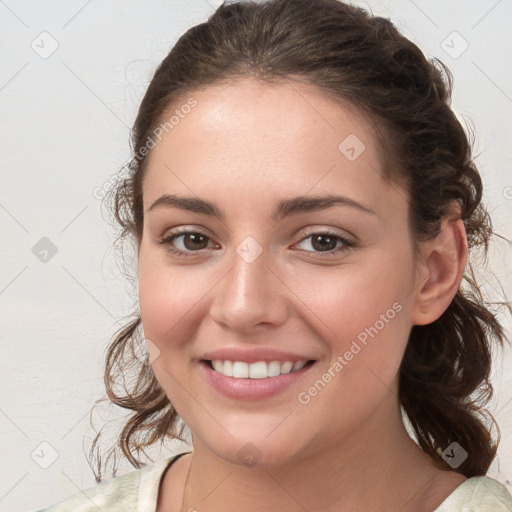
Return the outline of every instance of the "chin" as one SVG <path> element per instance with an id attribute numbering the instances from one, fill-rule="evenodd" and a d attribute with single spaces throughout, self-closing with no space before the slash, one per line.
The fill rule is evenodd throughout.
<path id="1" fill-rule="evenodd" d="M 288 435 L 284 438 L 277 435 L 268 436 L 269 430 L 257 435 L 244 435 L 237 438 L 236 434 L 232 437 L 226 434 L 222 440 L 218 439 L 206 440 L 209 442 L 202 441 L 201 445 L 206 446 L 208 450 L 215 454 L 219 458 L 230 464 L 241 467 L 254 468 L 252 467 L 267 468 L 281 466 L 295 462 L 300 458 L 300 454 L 304 452 L 296 441 L 290 442 L 294 437 Z"/>

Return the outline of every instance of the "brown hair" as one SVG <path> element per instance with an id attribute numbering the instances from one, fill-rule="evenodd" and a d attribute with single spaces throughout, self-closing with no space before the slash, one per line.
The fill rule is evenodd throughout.
<path id="1" fill-rule="evenodd" d="M 111 197 L 113 212 L 122 230 L 121 237 L 140 242 L 143 228 L 142 184 L 147 160 L 145 148 L 169 107 L 193 91 L 227 80 L 250 76 L 270 83 L 285 80 L 298 80 L 314 86 L 334 100 L 354 105 L 381 126 L 388 165 L 386 178 L 405 184 L 410 203 L 411 223 L 416 241 L 436 236 L 452 202 L 457 201 L 466 228 L 470 257 L 479 246 L 486 256 L 492 229 L 489 215 L 481 203 L 482 181 L 472 159 L 470 142 L 450 106 L 452 78 L 448 69 L 439 61 L 426 59 L 418 47 L 402 35 L 389 20 L 371 15 L 363 9 L 332 0 L 272 0 L 265 2 L 224 3 L 205 22 L 191 28 L 181 37 L 157 69 L 140 106 L 132 134 L 133 157 L 128 168 L 128 176 L 121 181 Z M 484 301 L 469 262 L 462 284 L 451 304 L 440 318 L 429 325 L 413 326 L 400 370 L 399 399 L 422 449 L 444 469 L 449 469 L 440 453 L 455 440 L 470 454 L 457 470 L 468 477 L 485 474 L 497 450 L 485 421 L 495 422 L 484 407 L 493 392 L 489 378 L 492 346 L 504 344 L 502 327 Z M 134 411 L 120 433 L 117 444 L 134 467 L 139 468 L 144 464 L 133 455 L 158 441 L 182 437 L 184 427 L 149 366 L 134 358 L 134 346 L 141 341 L 141 317 L 136 313 L 134 319 L 114 336 L 106 357 L 105 382 L 108 397 L 115 405 Z M 126 377 L 132 371 L 135 379 L 127 389 Z M 101 461 L 98 457 L 98 482 L 101 478 Z M 98 433 L 91 449 L 91 455 L 99 437 Z"/>

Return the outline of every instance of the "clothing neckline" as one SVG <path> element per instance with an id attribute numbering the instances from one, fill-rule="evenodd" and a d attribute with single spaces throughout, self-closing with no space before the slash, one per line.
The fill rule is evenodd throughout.
<path id="1" fill-rule="evenodd" d="M 156 512 L 161 485 L 165 475 L 168 470 L 173 463 L 182 456 L 193 452 L 189 451 L 177 454 L 146 468 L 142 470 L 140 477 L 138 493 L 138 506 L 137 510 L 146 510 L 149 502 L 151 505 L 151 512 Z M 155 474 L 159 476 L 155 479 Z"/>
<path id="2" fill-rule="evenodd" d="M 465 492 L 467 488 L 470 488 L 476 484 L 488 482 L 495 483 L 502 486 L 500 482 L 484 475 L 482 476 L 469 477 L 453 490 L 433 512 L 442 511 L 448 505 L 455 500 L 456 500 Z M 158 479 L 152 479 L 153 488 L 150 491 L 153 501 L 152 512 L 156 512 L 157 505 L 161 486 L 166 473 L 174 462 L 182 456 L 194 452 L 192 451 L 186 451 L 173 456 L 163 461 L 163 469 L 160 470 L 160 475 Z M 148 489 L 150 486 L 145 487 L 141 478 L 140 491 L 144 488 Z M 139 493 L 139 501 L 144 499 L 141 493 Z"/>
<path id="3" fill-rule="evenodd" d="M 506 487 L 499 481 L 486 475 L 481 475 L 468 478 L 452 491 L 433 512 L 444 512 L 452 509 L 452 505 L 469 505 L 469 503 L 459 503 L 459 500 L 464 497 L 465 492 L 472 492 L 470 499 L 481 499 L 482 488 L 487 496 L 491 492 L 502 504 L 512 505 L 512 497 Z"/>

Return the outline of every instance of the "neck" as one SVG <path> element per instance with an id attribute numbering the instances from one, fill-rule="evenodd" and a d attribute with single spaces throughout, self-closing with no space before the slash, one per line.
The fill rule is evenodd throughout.
<path id="1" fill-rule="evenodd" d="M 431 460 L 409 437 L 403 425 L 399 409 L 395 407 L 395 413 L 390 416 L 388 409 L 383 415 L 377 411 L 356 431 L 344 436 L 346 441 L 334 439 L 319 442 L 316 448 L 286 464 L 262 467 L 258 465 L 250 467 L 230 463 L 220 458 L 200 442 L 195 441 L 183 496 L 181 511 L 207 510 L 211 512 L 224 512 L 242 509 L 246 512 L 269 510 L 340 512 L 359 510 L 431 510 L 443 500 L 431 493 L 432 484 L 439 481 L 440 474 L 447 473 L 436 468 Z M 457 479 L 457 486 L 465 478 Z"/>

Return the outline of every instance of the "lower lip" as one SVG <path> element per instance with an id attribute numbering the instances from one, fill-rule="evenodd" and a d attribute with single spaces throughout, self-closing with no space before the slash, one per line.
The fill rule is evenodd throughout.
<path id="1" fill-rule="evenodd" d="M 311 363 L 299 370 L 278 376 L 259 379 L 240 378 L 228 377 L 216 371 L 209 367 L 208 363 L 202 361 L 199 365 L 212 387 L 220 393 L 228 397 L 237 399 L 256 400 L 268 398 L 277 394 L 283 391 L 299 381 L 315 365 Z"/>

